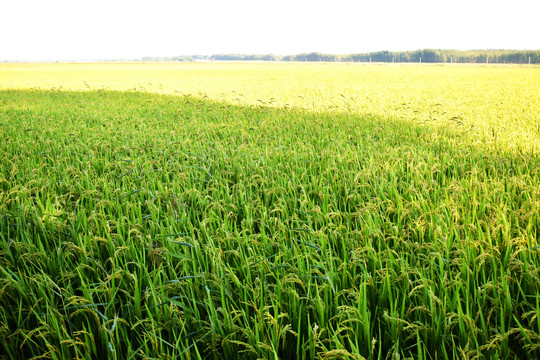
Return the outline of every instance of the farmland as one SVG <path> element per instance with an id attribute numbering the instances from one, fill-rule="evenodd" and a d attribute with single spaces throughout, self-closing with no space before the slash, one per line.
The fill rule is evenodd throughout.
<path id="1" fill-rule="evenodd" d="M 540 114 L 540 67 L 408 65 L 223 63 L 172 64 L 1 64 L 0 73 L 0 358 L 130 358 L 250 359 L 533 358 L 540 357 Z"/>

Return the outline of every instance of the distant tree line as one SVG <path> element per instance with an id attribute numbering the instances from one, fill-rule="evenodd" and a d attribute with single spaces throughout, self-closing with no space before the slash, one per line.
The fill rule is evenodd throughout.
<path id="1" fill-rule="evenodd" d="M 265 61 L 271 61 L 330 62 L 359 62 L 412 63 L 477 63 L 540 64 L 540 50 L 466 50 L 468 51 L 454 50 L 424 49 L 425 50 L 405 51 L 382 51 L 366 53 L 342 55 L 326 54 L 316 52 L 293 55 L 281 56 L 271 54 L 259 55 L 231 54 L 201 55 L 182 56 L 165 58 L 158 58 L 146 57 L 141 60 L 146 61 Z"/>
<path id="2" fill-rule="evenodd" d="M 187 56 L 165 57 L 145 57 L 141 60 L 146 61 L 280 61 L 283 57 L 271 54 L 260 55 L 256 54 L 255 55 L 235 54 L 218 54 L 214 55 L 195 55 Z"/>

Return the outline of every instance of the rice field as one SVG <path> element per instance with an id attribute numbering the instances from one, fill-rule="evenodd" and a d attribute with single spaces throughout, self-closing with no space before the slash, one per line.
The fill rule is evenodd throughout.
<path id="1" fill-rule="evenodd" d="M 407 65 L 223 63 L 171 64 L 0 64 L 0 359 L 388 359 L 536 359 L 540 357 L 540 91 L 540 67 Z"/>

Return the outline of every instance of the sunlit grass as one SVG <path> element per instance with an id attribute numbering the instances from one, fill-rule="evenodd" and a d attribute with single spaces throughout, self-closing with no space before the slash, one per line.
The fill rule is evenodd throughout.
<path id="1" fill-rule="evenodd" d="M 409 64 L 384 65 L 313 63 L 258 63 L 99 63 L 95 64 L 0 64 L 0 89 L 29 88 L 48 90 L 132 90 L 163 94 L 188 95 L 238 106 L 255 105 L 323 112 L 346 112 L 350 114 L 381 117 L 391 120 L 404 120 L 415 124 L 422 123 L 456 127 L 475 136 L 473 142 L 489 142 L 496 146 L 522 150 L 527 152 L 540 150 L 540 129 L 538 115 L 540 104 L 540 66 L 423 65 Z"/>
<path id="2" fill-rule="evenodd" d="M 519 124 L 538 121 L 536 112 L 520 118 L 539 98 L 525 88 L 538 69 L 500 68 L 460 68 L 414 67 L 403 73 L 399 67 L 337 67 L 333 86 L 304 88 L 308 95 L 322 103 L 281 104 L 289 97 L 294 100 L 294 83 L 324 83 L 326 65 L 267 68 L 258 88 L 248 75 L 241 82 L 239 65 L 204 65 L 182 68 L 187 82 L 206 84 L 200 94 L 185 89 L 173 95 L 95 90 L 110 83 L 86 77 L 87 91 L 4 90 L 0 92 L 0 344 L 0 355 L 9 358 L 186 358 L 199 359 L 314 358 L 322 359 L 447 358 L 537 358 L 540 354 L 540 246 L 540 166 L 533 134 L 528 141 Z M 484 134 L 444 117 L 488 108 L 486 89 L 470 79 L 485 76 L 492 83 L 515 84 L 500 91 L 508 107 L 498 111 L 508 122 L 504 131 Z M 468 95 L 478 85 L 477 100 L 447 90 L 436 92 L 433 84 L 461 78 Z M 402 97 L 423 111 L 388 108 Z M 298 74 L 286 89 L 284 75 L 295 67 Z M 226 78 L 231 89 L 221 98 L 218 89 Z M 402 93 L 381 93 L 385 82 L 391 90 L 402 86 Z M 369 86 L 349 77 L 363 72 Z M 509 135 L 514 131 L 521 136 L 521 150 Z M 354 90 L 356 100 L 347 108 L 346 98 Z M 234 102 L 232 91 L 248 99 Z M 431 113 L 433 119 L 413 119 Z M 257 64 L 246 69 L 258 73 Z M 94 75 L 104 76 L 102 67 Z"/>

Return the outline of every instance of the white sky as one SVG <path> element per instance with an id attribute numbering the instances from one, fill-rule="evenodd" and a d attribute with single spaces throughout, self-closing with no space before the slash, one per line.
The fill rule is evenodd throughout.
<path id="1" fill-rule="evenodd" d="M 383 50 L 412 50 L 428 48 L 463 49 L 540 49 L 540 0 L 335 0 L 174 0 L 0 0 L 0 60 L 45 60 L 134 59 L 146 56 L 167 56 L 226 53 L 261 54 L 272 53 L 282 55 L 316 51 L 336 54 L 365 52 Z"/>

